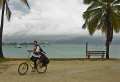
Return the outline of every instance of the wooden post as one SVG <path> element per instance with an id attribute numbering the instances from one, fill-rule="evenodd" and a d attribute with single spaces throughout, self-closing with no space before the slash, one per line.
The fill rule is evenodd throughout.
<path id="1" fill-rule="evenodd" d="M 88 47 L 88 43 L 86 41 L 86 57 L 87 59 L 87 55 Z"/>
<path id="2" fill-rule="evenodd" d="M 90 53 L 89 51 L 88 59 L 90 59 Z"/>

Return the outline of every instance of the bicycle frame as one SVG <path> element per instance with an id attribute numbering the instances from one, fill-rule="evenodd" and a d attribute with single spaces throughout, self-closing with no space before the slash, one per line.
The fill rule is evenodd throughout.
<path id="1" fill-rule="evenodd" d="M 30 51 L 28 57 L 25 62 L 21 63 L 18 68 L 18 71 L 20 75 L 22 75 L 26 74 L 29 68 L 29 65 L 33 70 L 34 68 L 34 64 L 31 60 L 30 62 L 29 55 L 30 57 Z M 47 65 L 43 67 L 42 64 L 39 59 L 38 59 L 36 63 L 37 65 L 37 69 L 36 69 L 38 73 L 44 73 L 47 69 Z"/>
<path id="2" fill-rule="evenodd" d="M 26 62 L 33 70 L 33 67 L 34 63 L 29 59 L 30 53 L 29 51 L 28 59 L 27 57 L 25 64 Z M 40 61 L 35 62 L 38 64 L 39 62 Z"/>
<path id="3" fill-rule="evenodd" d="M 26 63 L 32 68 L 34 68 L 32 66 L 34 65 L 32 61 L 29 59 L 30 53 L 30 51 L 28 57 L 25 62 Z"/>

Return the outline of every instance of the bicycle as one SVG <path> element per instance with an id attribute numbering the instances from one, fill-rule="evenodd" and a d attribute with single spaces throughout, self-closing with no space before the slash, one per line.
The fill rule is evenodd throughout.
<path id="1" fill-rule="evenodd" d="M 25 75 L 27 72 L 29 68 L 29 65 L 33 70 L 34 66 L 33 68 L 34 65 L 33 62 L 29 60 L 30 52 L 29 53 L 28 57 L 25 62 L 21 63 L 18 68 L 18 73 L 21 75 Z M 36 69 L 38 73 L 42 73 L 46 72 L 47 69 L 47 65 L 43 66 L 41 65 L 44 63 L 40 62 L 39 58 L 36 63 L 37 65 L 37 69 Z"/>

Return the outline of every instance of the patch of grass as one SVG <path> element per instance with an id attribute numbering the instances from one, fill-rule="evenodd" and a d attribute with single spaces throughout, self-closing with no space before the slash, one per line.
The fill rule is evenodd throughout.
<path id="1" fill-rule="evenodd" d="M 0 70 L 6 71 L 6 68 L 7 70 L 10 66 L 11 65 L 4 64 L 0 64 L 1 66 L 0 65 Z"/>
<path id="2" fill-rule="evenodd" d="M 92 58 L 87 60 L 94 61 L 104 61 L 108 59 L 100 59 L 96 58 Z"/>
<path id="3" fill-rule="evenodd" d="M 0 63 L 10 61 L 17 61 L 21 60 L 25 60 L 27 59 L 17 58 L 0 58 Z"/>
<path id="4" fill-rule="evenodd" d="M 100 61 L 113 60 L 118 60 L 114 58 L 107 59 L 103 58 L 104 59 L 98 58 L 89 58 L 91 59 L 83 58 L 49 58 L 50 61 L 72 61 L 76 60 L 83 61 Z M 8 61 L 15 61 L 26 60 L 26 58 L 2 58 L 4 59 L 0 59 L 0 63 Z"/>
<path id="5" fill-rule="evenodd" d="M 0 58 L 0 63 L 4 62 L 9 61 L 7 58 Z"/>
<path id="6" fill-rule="evenodd" d="M 0 70 L 6 71 L 6 69 L 7 69 L 11 66 L 6 64 L 1 63 L 3 62 L 12 61 L 6 58 L 0 58 L 0 63 L 1 67 L 0 65 Z M 2 73 L 1 71 L 0 74 Z"/>
<path id="7" fill-rule="evenodd" d="M 70 61 L 79 60 L 83 61 L 87 59 L 84 58 L 49 58 L 50 61 Z"/>
<path id="8" fill-rule="evenodd" d="M 91 59 L 83 58 L 49 58 L 50 61 L 72 61 L 76 60 L 83 61 L 99 61 L 112 60 L 117 60 L 115 59 L 107 59 L 95 58 L 89 58 Z"/>

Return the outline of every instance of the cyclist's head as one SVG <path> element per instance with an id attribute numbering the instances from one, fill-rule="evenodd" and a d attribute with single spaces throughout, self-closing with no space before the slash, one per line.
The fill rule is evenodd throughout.
<path id="1" fill-rule="evenodd" d="M 34 41 L 34 45 L 37 46 L 37 41 Z"/>

